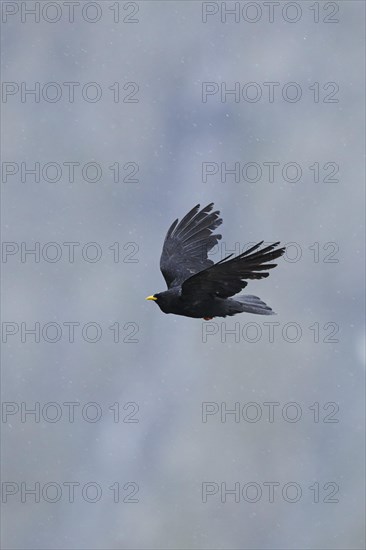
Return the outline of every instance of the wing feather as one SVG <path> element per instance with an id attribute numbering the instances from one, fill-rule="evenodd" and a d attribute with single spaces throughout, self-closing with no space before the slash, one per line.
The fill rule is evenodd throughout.
<path id="1" fill-rule="evenodd" d="M 182 285 L 182 298 L 187 298 L 191 299 L 195 297 L 202 299 L 213 297 L 227 298 L 236 294 L 242 290 L 247 284 L 247 279 L 261 279 L 269 276 L 268 270 L 273 269 L 278 264 L 274 263 L 269 263 L 283 255 L 285 248 L 275 248 L 281 243 L 277 242 L 260 250 L 257 249 L 264 243 L 262 241 L 248 250 L 232 259 L 232 254 L 215 264 L 189 277 Z"/>
<path id="2" fill-rule="evenodd" d="M 212 211 L 213 203 L 212 203 L 201 209 L 199 204 L 194 207 L 183 217 L 181 221 L 175 220 L 169 229 L 165 238 L 162 252 L 160 260 L 160 268 L 167 284 L 168 288 L 182 284 L 183 281 L 195 274 L 213 265 L 213 261 L 208 259 L 207 254 L 217 243 L 221 235 L 212 233 L 222 222 L 219 211 Z"/>

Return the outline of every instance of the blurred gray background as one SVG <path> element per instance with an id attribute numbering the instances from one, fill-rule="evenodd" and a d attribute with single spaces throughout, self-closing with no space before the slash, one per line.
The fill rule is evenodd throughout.
<path id="1" fill-rule="evenodd" d="M 87 22 L 76 5 L 74 23 L 69 22 L 65 5 L 60 2 L 61 20 L 49 23 L 59 13 L 52 5 L 37 23 L 31 15 L 21 22 L 20 3 L 2 2 L 7 15 L 2 27 L 3 83 L 60 83 L 63 92 L 60 101 L 52 102 L 15 93 L 2 102 L 2 160 L 19 166 L 19 172 L 2 180 L 3 241 L 30 246 L 56 242 L 64 252 L 57 263 L 10 254 L 3 263 L 3 322 L 18 324 L 19 332 L 3 340 L 2 399 L 15 414 L 2 416 L 3 480 L 20 489 L 3 503 L 3 548 L 122 548 L 363 549 L 364 489 L 363 223 L 364 139 L 364 3 L 356 2 L 319 3 L 319 23 L 315 23 L 313 3 L 301 1 L 301 18 L 290 24 L 279 7 L 271 24 L 266 7 L 261 3 L 262 17 L 255 23 L 212 15 L 202 22 L 202 2 L 195 1 L 119 3 L 119 21 L 115 22 L 117 2 L 96 2 L 102 13 L 99 22 Z M 267 280 L 251 282 L 247 290 L 269 303 L 279 315 L 269 318 L 245 315 L 214 320 L 210 327 L 218 333 L 203 339 L 204 321 L 166 315 L 144 297 L 166 288 L 158 267 L 162 243 L 170 223 L 198 203 L 204 205 L 212 201 L 221 212 L 223 241 L 227 249 L 262 240 L 296 244 L 301 253 L 298 262 L 283 258 Z M 301 180 L 291 184 L 278 174 L 272 184 L 265 175 L 257 183 L 220 181 L 220 174 L 202 181 L 202 163 L 298 163 L 302 168 Z M 102 167 L 102 178 L 94 183 L 84 180 L 79 168 L 72 183 L 65 168 L 57 182 L 20 176 L 21 162 L 33 163 L 96 162 Z M 260 102 L 220 100 L 219 93 L 202 102 L 202 82 L 258 83 L 264 91 Z M 202 501 L 203 482 L 234 484 L 258 483 L 264 491 L 258 502 L 234 501 L 232 494 L 222 503 L 220 491 Z M 263 417 L 255 423 L 229 416 L 221 423 L 219 412 L 202 422 L 202 402 L 226 403 L 228 409 L 254 401 L 262 408 Z M 20 323 L 32 328 L 35 322 L 64 326 L 60 340 L 54 343 L 28 336 L 21 342 Z M 57 422 L 20 415 L 21 403 L 30 408 L 58 402 L 63 414 Z M 224 334 L 240 323 L 239 330 L 254 321 L 263 331 L 257 342 Z M 104 94 L 95 104 L 82 98 L 80 90 L 85 83 L 97 82 Z M 281 89 L 287 82 L 297 82 L 303 92 L 300 102 L 283 101 Z M 83 340 L 80 327 L 89 322 L 98 323 L 103 332 L 98 343 Z M 99 422 L 87 422 L 79 411 L 88 402 L 96 402 L 103 412 Z M 299 422 L 285 421 L 280 413 L 287 402 L 297 402 L 303 412 Z M 82 258 L 81 247 L 93 241 L 103 250 L 101 260 L 91 263 Z M 303 493 L 298 502 L 289 503 L 280 491 L 287 482 L 299 483 Z M 88 482 L 98 483 L 103 494 L 95 504 L 82 498 L 81 489 Z M 42 488 L 51 481 L 65 488 L 57 503 L 42 495 Z M 288 322 L 297 323 L 302 332 L 298 342 L 287 342 L 281 331 Z M 324 103 L 324 83 L 338 83 L 337 103 Z M 41 487 L 40 503 L 21 493 L 21 482 Z M 127 82 L 138 83 L 137 103 L 123 102 Z M 122 489 L 128 481 L 138 484 L 138 503 L 122 502 L 131 488 Z M 324 181 L 328 161 L 339 165 L 337 182 Z M 74 103 L 69 103 L 64 82 L 79 82 Z M 128 161 L 138 164 L 137 182 L 121 181 L 129 171 Z M 79 242 L 74 263 L 69 263 L 64 242 Z M 274 101 L 269 103 L 264 82 L 279 82 Z M 264 402 L 279 402 L 274 423 L 270 423 Z M 274 503 L 269 503 L 265 482 L 279 482 Z M 269 342 L 265 321 L 280 323 L 273 342 Z M 66 402 L 79 402 L 74 423 L 68 421 Z M 130 401 L 139 404 L 134 423 L 125 421 L 132 408 L 122 409 Z M 331 491 L 327 483 L 339 485 L 338 502 L 324 502 Z M 80 322 L 70 344 L 64 322 Z M 336 422 L 323 421 L 335 405 L 325 410 L 326 403 L 337 404 Z M 71 503 L 64 482 L 80 483 Z M 109 165 L 121 163 L 120 182 L 114 182 Z M 114 503 L 111 485 L 118 482 L 121 488 L 120 503 Z M 114 102 L 110 86 L 118 81 L 122 100 Z M 110 245 L 120 243 L 121 261 L 114 262 Z M 115 423 L 109 407 L 119 402 L 121 420 Z M 110 326 L 120 322 L 120 342 L 115 344 Z M 313 82 L 320 82 L 320 102 L 314 102 Z M 336 5 L 338 23 L 324 23 Z M 320 182 L 314 182 L 313 163 L 320 165 Z M 320 483 L 319 503 L 314 501 L 313 483 Z M 314 404 L 319 402 L 320 422 L 314 422 Z M 337 342 L 325 341 L 338 325 Z M 226 251 L 216 250 L 212 257 L 217 262 Z M 211 3 L 207 9 L 219 10 L 221 3 Z M 319 326 L 319 342 L 314 342 L 314 329 Z M 133 331 L 136 342 L 124 342 Z"/>

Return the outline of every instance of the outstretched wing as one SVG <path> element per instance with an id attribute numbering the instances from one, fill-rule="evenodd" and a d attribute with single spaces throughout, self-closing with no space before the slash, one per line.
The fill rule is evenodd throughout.
<path id="1" fill-rule="evenodd" d="M 166 235 L 160 260 L 160 268 L 167 284 L 168 288 L 179 285 L 188 278 L 197 273 L 213 265 L 213 261 L 207 258 L 208 251 L 221 239 L 221 235 L 211 233 L 222 223 L 219 211 L 212 212 L 213 202 L 201 210 L 199 204 L 187 213 L 178 224 L 178 219 L 173 222 Z"/>
<path id="2" fill-rule="evenodd" d="M 262 241 L 245 252 L 230 260 L 232 254 L 226 258 L 206 269 L 192 276 L 182 284 L 182 298 L 186 297 L 190 299 L 196 297 L 201 299 L 207 297 L 214 297 L 227 298 L 236 294 L 242 290 L 247 284 L 247 279 L 261 279 L 269 276 L 268 270 L 274 268 L 278 264 L 268 263 L 284 254 L 285 248 L 274 249 L 281 243 L 277 242 L 260 250 L 256 250 L 264 243 Z"/>

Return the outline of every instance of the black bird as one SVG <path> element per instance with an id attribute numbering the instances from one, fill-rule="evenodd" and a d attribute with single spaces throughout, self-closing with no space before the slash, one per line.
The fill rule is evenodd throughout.
<path id="1" fill-rule="evenodd" d="M 201 210 L 199 204 L 187 213 L 179 223 L 177 219 L 173 222 L 166 235 L 160 260 L 160 268 L 168 287 L 167 291 L 157 293 L 145 299 L 155 301 L 163 312 L 208 320 L 213 318 L 230 316 L 243 312 L 265 315 L 273 314 L 273 310 L 256 296 L 247 295 L 230 298 L 247 286 L 247 279 L 261 279 L 269 276 L 268 270 L 274 268 L 278 264 L 268 263 L 283 255 L 285 248 L 277 248 L 279 241 L 258 251 L 263 241 L 235 257 L 231 254 L 216 264 L 207 257 L 208 251 L 221 240 L 221 235 L 212 233 L 222 222 L 219 211 L 212 211 L 213 202 Z"/>

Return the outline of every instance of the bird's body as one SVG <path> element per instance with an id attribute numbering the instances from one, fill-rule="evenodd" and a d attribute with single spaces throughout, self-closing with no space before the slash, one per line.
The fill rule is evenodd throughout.
<path id="1" fill-rule="evenodd" d="M 273 315 L 273 310 L 256 296 L 246 295 L 231 298 L 247 285 L 246 279 L 258 279 L 268 277 L 267 271 L 277 265 L 268 263 L 284 254 L 285 248 L 274 248 L 280 243 L 275 243 L 258 251 L 263 241 L 236 257 L 229 256 L 215 264 L 207 255 L 222 237 L 212 232 L 223 222 L 218 211 L 212 212 L 213 203 L 199 211 L 200 205 L 195 206 L 180 222 L 176 219 L 169 229 L 164 242 L 160 263 L 160 267 L 167 284 L 168 290 L 146 298 L 155 301 L 163 312 L 195 318 L 210 319 L 216 317 L 225 317 L 244 312 L 266 315 Z"/>
<path id="2" fill-rule="evenodd" d="M 215 297 L 208 297 L 204 296 L 191 300 L 187 300 L 182 297 L 182 293 L 180 289 L 176 287 L 163 292 L 155 294 L 156 300 L 161 310 L 165 313 L 170 313 L 195 318 L 211 319 L 215 317 L 222 317 L 234 315 L 241 312 L 248 312 L 268 315 L 273 314 L 272 310 L 258 298 L 254 296 L 241 296 L 236 299 Z"/>

